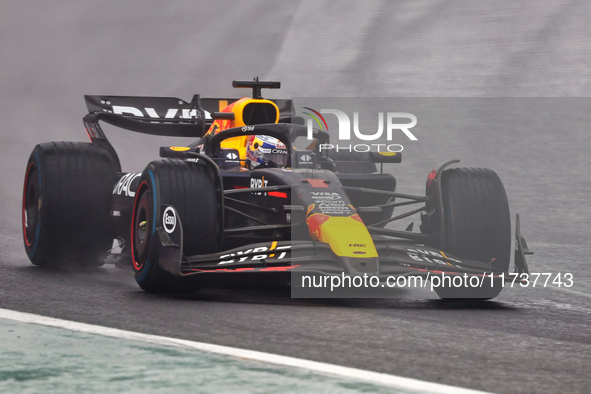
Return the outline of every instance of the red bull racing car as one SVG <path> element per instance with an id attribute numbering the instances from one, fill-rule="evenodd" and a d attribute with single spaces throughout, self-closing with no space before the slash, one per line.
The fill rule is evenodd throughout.
<path id="1" fill-rule="evenodd" d="M 293 115 L 290 100 L 266 100 L 260 95 L 263 88 L 279 88 L 279 82 L 251 81 L 234 81 L 234 87 L 253 89 L 252 97 L 237 99 L 212 99 L 195 96 L 190 103 L 174 98 L 111 96 L 85 96 L 89 113 L 83 119 L 91 143 L 53 142 L 37 145 L 30 156 L 25 173 L 22 215 L 25 250 L 33 264 L 43 267 L 98 266 L 115 256 L 119 265 L 132 266 L 138 286 L 150 292 L 169 291 L 206 285 L 221 276 L 292 275 L 295 271 L 317 275 L 371 275 L 380 278 L 415 275 L 431 279 L 442 275 L 487 278 L 479 287 L 438 286 L 434 289 L 443 298 L 463 297 L 495 298 L 509 277 L 511 246 L 510 215 L 505 191 L 499 177 L 492 170 L 477 168 L 449 168 L 457 159 L 440 165 L 428 175 L 424 197 L 397 192 L 394 175 L 378 172 L 376 163 L 396 163 L 401 161 L 401 154 L 361 153 L 323 153 L 318 146 L 330 142 L 328 133 L 314 128 L 313 139 L 305 149 L 296 149 L 293 141 L 310 135 L 302 119 Z M 186 146 L 160 147 L 160 159 L 150 162 L 142 172 L 123 172 L 117 154 L 100 127 L 99 120 L 132 131 L 146 134 L 197 138 Z M 514 266 L 516 274 L 528 274 L 525 254 L 530 253 L 520 232 L 517 216 Z M 388 228 L 389 223 L 420 214 L 420 231 L 414 231 L 412 223 L 403 230 Z"/>

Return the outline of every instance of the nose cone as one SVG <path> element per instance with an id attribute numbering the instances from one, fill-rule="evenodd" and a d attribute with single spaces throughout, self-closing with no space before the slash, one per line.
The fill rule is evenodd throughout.
<path id="1" fill-rule="evenodd" d="M 377 251 L 370 235 L 366 227 L 357 215 L 346 217 L 335 217 L 319 213 L 308 216 L 307 222 L 310 230 L 310 234 L 312 238 L 329 244 L 332 250 L 337 256 L 355 258 L 373 258 L 378 257 Z"/>

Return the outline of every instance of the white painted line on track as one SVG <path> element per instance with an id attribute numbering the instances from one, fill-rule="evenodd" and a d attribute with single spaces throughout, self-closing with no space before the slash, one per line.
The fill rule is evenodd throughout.
<path id="1" fill-rule="evenodd" d="M 181 347 L 243 359 L 289 367 L 300 368 L 319 373 L 338 376 L 343 378 L 360 380 L 380 385 L 395 387 L 401 389 L 431 393 L 451 393 L 466 394 L 484 393 L 479 391 L 403 377 L 353 368 L 268 353 L 206 343 L 140 333 L 65 320 L 0 308 L 0 318 L 8 319 L 25 323 L 35 324 L 121 339 L 140 341 L 160 345 Z"/>

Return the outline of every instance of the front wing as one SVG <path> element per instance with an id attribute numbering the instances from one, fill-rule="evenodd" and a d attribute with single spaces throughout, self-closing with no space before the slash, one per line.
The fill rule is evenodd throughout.
<path id="1" fill-rule="evenodd" d="M 279 241 L 263 242 L 206 255 L 186 256 L 182 255 L 182 227 L 179 216 L 176 215 L 178 222 L 174 232 L 168 233 L 158 226 L 159 254 L 159 263 L 163 269 L 178 277 L 183 277 L 211 273 L 239 273 L 299 271 L 328 275 L 356 275 L 369 274 L 381 277 L 405 275 L 431 276 L 438 275 L 493 275 L 508 281 L 513 281 L 514 277 L 493 270 L 490 262 L 483 262 L 460 258 L 434 248 L 380 236 L 374 236 L 374 241 L 379 257 L 374 259 L 364 258 L 347 258 L 336 256 L 326 243 L 310 241 Z M 520 274 L 528 272 L 525 255 L 531 254 L 520 231 L 519 215 L 516 222 L 515 271 Z"/>

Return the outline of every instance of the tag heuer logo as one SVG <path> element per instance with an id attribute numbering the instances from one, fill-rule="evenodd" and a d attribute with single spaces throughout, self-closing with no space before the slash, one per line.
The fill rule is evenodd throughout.
<path id="1" fill-rule="evenodd" d="M 312 160 L 310 156 L 308 155 L 303 155 L 301 156 L 300 157 L 300 162 L 302 163 L 306 162 L 310 162 Z"/>
<path id="2" fill-rule="evenodd" d="M 231 160 L 234 160 L 238 158 L 238 155 L 232 152 L 231 152 L 227 154 L 226 157 L 227 158 Z"/>

